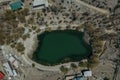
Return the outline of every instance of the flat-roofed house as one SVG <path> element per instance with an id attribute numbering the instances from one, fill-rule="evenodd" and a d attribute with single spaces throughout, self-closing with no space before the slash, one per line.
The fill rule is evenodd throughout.
<path id="1" fill-rule="evenodd" d="M 83 74 L 85 77 L 91 77 L 92 75 L 92 71 L 84 71 Z"/>
<path id="2" fill-rule="evenodd" d="M 12 65 L 13 65 L 17 68 L 18 68 L 20 64 L 19 60 L 17 60 L 14 56 L 10 56 L 9 60 Z"/>
<path id="3" fill-rule="evenodd" d="M 72 79 L 73 80 L 83 80 L 85 79 L 81 76 L 78 76 Z"/>
<path id="4" fill-rule="evenodd" d="M 10 63 L 9 61 L 5 63 L 3 63 L 3 65 L 4 69 L 8 75 L 9 76 L 17 76 L 18 75 L 16 70 L 14 69 L 13 68 Z"/>
<path id="5" fill-rule="evenodd" d="M 10 62 L 7 62 L 3 64 L 3 66 L 6 72 L 9 76 L 13 76 L 14 75 L 12 71 L 12 69 L 9 63 Z"/>
<path id="6" fill-rule="evenodd" d="M 42 9 L 46 7 L 48 7 L 48 0 L 34 0 L 33 3 L 33 9 Z"/>

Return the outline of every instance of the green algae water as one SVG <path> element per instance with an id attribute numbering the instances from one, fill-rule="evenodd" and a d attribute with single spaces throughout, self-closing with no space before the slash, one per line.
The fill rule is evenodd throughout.
<path id="1" fill-rule="evenodd" d="M 84 41 L 83 36 L 84 38 L 84 34 L 85 33 L 74 30 L 54 30 L 56 31 L 46 32 L 41 33 L 43 34 L 38 35 L 38 41 L 39 39 L 38 47 L 33 55 L 33 60 L 39 63 L 49 65 L 53 65 L 66 62 L 74 61 L 78 61 L 89 56 L 90 55 L 92 50 L 90 46 L 91 45 L 89 45 Z"/>

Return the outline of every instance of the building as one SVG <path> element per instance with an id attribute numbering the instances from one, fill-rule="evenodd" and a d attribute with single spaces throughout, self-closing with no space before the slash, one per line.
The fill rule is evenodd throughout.
<path id="1" fill-rule="evenodd" d="M 76 76 L 74 75 L 69 75 L 65 76 L 65 79 L 63 80 L 71 80 Z"/>
<path id="2" fill-rule="evenodd" d="M 64 79 L 62 80 L 84 80 L 84 78 L 81 73 L 77 73 L 79 74 L 66 75 Z"/>
<path id="3" fill-rule="evenodd" d="M 13 75 L 11 64 L 10 66 L 9 62 L 5 62 L 7 63 L 3 63 L 3 66 L 6 72 L 9 76 L 13 76 L 14 74 Z"/>
<path id="4" fill-rule="evenodd" d="M 13 56 L 11 55 L 9 58 L 10 63 L 15 67 L 18 68 L 20 64 L 19 60 L 18 60 Z"/>
<path id="5" fill-rule="evenodd" d="M 92 75 L 92 71 L 84 71 L 83 74 L 85 77 L 91 77 Z"/>
<path id="6" fill-rule="evenodd" d="M 11 64 L 9 63 L 11 62 L 5 62 L 7 63 L 3 63 L 4 70 L 5 70 L 9 77 L 10 76 L 17 76 L 18 75 L 16 70 L 14 69 L 13 68 Z"/>
<path id="7" fill-rule="evenodd" d="M 22 7 L 23 5 L 21 0 L 17 0 L 17 1 L 11 3 L 10 6 L 13 11 L 17 10 L 22 9 Z"/>
<path id="8" fill-rule="evenodd" d="M 16 70 L 13 70 L 13 76 L 17 76 L 18 75 Z"/>
<path id="9" fill-rule="evenodd" d="M 73 80 L 84 80 L 82 76 L 78 76 L 72 79 Z"/>
<path id="10" fill-rule="evenodd" d="M 46 7 L 48 7 L 48 0 L 34 0 L 33 3 L 33 9 L 42 9 Z"/>
<path id="11" fill-rule="evenodd" d="M 0 80 L 2 80 L 4 78 L 5 74 L 4 73 L 0 71 Z"/>

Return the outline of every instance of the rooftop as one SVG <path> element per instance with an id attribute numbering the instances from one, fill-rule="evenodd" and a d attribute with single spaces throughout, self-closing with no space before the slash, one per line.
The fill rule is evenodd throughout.
<path id="1" fill-rule="evenodd" d="M 5 76 L 3 72 L 0 71 L 0 80 L 4 78 L 4 76 Z"/>
<path id="2" fill-rule="evenodd" d="M 11 3 L 10 6 L 13 11 L 16 10 L 21 9 L 22 8 L 22 4 L 21 0 L 18 0 L 18 1 Z"/>
<path id="3" fill-rule="evenodd" d="M 77 76 L 79 77 L 76 77 L 72 80 L 84 80 L 82 76 Z"/>
<path id="4" fill-rule="evenodd" d="M 3 64 L 3 66 L 6 72 L 11 76 L 13 76 L 12 68 L 11 67 L 9 63 L 7 62 Z"/>
<path id="5" fill-rule="evenodd" d="M 85 77 L 89 77 L 92 76 L 92 71 L 84 71 L 83 73 Z"/>
<path id="6" fill-rule="evenodd" d="M 47 7 L 48 7 L 48 0 L 34 0 L 33 3 L 33 7 L 44 7 L 42 6 Z"/>

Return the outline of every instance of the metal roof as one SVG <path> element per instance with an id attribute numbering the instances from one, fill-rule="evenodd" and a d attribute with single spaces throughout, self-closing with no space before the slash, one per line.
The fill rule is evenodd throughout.
<path id="1" fill-rule="evenodd" d="M 34 0 L 33 2 L 33 6 L 36 6 L 45 4 L 45 7 L 48 7 L 48 0 Z"/>
<path id="2" fill-rule="evenodd" d="M 85 77 L 93 76 L 92 75 L 92 71 L 84 71 L 83 73 Z"/>
<path id="3" fill-rule="evenodd" d="M 82 76 L 78 76 L 73 79 L 74 80 L 84 80 Z"/>
<path id="4" fill-rule="evenodd" d="M 21 9 L 22 8 L 22 4 L 21 0 L 18 0 L 18 1 L 11 3 L 10 6 L 13 11 L 16 10 Z"/>
<path id="5" fill-rule="evenodd" d="M 6 72 L 11 76 L 13 76 L 13 73 L 9 63 L 7 62 L 3 64 L 3 66 Z"/>
<path id="6" fill-rule="evenodd" d="M 0 80 L 4 78 L 5 75 L 0 71 Z"/>
<path id="7" fill-rule="evenodd" d="M 16 60 L 14 56 L 10 56 L 9 60 L 11 63 L 12 64 L 13 64 L 17 69 L 19 65 L 19 61 L 17 59 Z"/>

